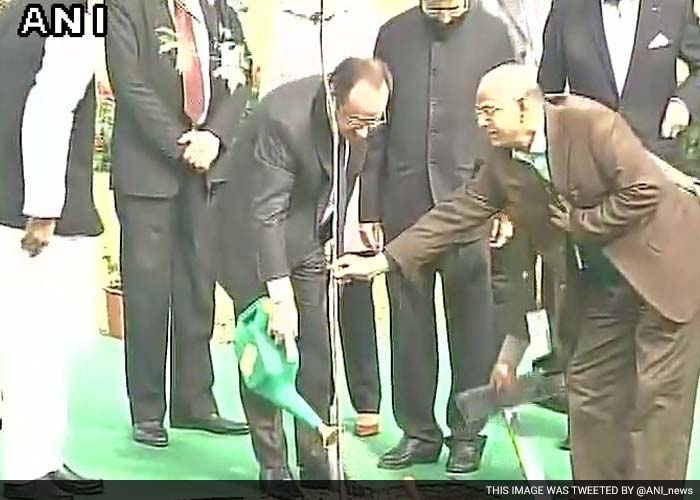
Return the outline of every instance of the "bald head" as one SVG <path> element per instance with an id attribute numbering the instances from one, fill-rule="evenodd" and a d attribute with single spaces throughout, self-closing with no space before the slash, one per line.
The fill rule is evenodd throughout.
<path id="1" fill-rule="evenodd" d="M 544 114 L 542 93 L 537 84 L 534 73 L 525 66 L 514 63 L 507 63 L 492 69 L 483 76 L 477 90 L 477 118 L 479 126 L 486 131 L 492 144 L 497 146 L 518 148 L 527 147 L 535 132 L 542 123 Z"/>
<path id="2" fill-rule="evenodd" d="M 484 75 L 481 80 L 477 90 L 477 99 L 482 97 L 491 99 L 495 98 L 504 99 L 518 99 L 529 96 L 537 95 L 541 95 L 534 72 L 523 65 L 514 63 L 507 63 L 495 67 Z"/>

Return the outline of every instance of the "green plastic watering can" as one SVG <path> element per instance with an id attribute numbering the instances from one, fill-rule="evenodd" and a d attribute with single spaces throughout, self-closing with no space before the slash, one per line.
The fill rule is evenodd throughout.
<path id="1" fill-rule="evenodd" d="M 319 416 L 299 394 L 296 388 L 296 378 L 299 367 L 299 354 L 294 348 L 293 355 L 285 355 L 284 349 L 276 344 L 272 337 L 268 334 L 268 319 L 274 306 L 268 297 L 261 297 L 247 307 L 239 317 L 234 334 L 234 344 L 240 370 L 245 386 L 277 407 L 285 410 L 307 425 L 318 431 L 324 446 L 330 446 L 337 441 L 338 429 L 325 424 Z"/>

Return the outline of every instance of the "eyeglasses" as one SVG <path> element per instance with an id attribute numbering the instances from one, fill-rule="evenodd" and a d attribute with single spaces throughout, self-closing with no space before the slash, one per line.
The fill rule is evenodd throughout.
<path id="1" fill-rule="evenodd" d="M 372 117 L 353 115 L 348 116 L 346 122 L 349 127 L 354 130 L 369 129 L 367 130 L 372 131 L 387 123 L 386 113 L 382 113 L 382 115 Z"/>
<path id="2" fill-rule="evenodd" d="M 421 3 L 421 7 L 424 13 L 429 17 L 436 18 L 441 16 L 447 14 L 453 17 L 458 17 L 465 13 L 468 9 L 469 0 L 464 0 L 463 4 L 461 5 L 446 7 L 436 7 L 430 6 L 428 1 L 424 0 Z"/>
<path id="3" fill-rule="evenodd" d="M 477 119 L 492 119 L 496 113 L 503 110 L 505 108 L 494 106 L 488 105 L 486 106 L 477 106 L 475 111 Z"/>
<path id="4" fill-rule="evenodd" d="M 496 113 L 505 109 L 505 108 L 501 106 L 497 106 L 490 104 L 484 104 L 476 107 L 475 112 L 478 120 L 483 119 L 493 119 Z M 525 109 L 525 97 L 512 100 L 518 105 L 521 112 Z"/>

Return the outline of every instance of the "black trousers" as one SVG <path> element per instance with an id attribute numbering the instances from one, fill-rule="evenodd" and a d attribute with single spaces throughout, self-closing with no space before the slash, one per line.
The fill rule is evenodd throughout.
<path id="1" fill-rule="evenodd" d="M 371 282 L 354 281 L 342 287 L 340 314 L 341 334 L 345 370 L 350 398 L 354 408 L 359 413 L 378 413 L 380 404 L 380 380 L 375 321 L 375 312 L 372 294 L 372 286 Z"/>
<path id="2" fill-rule="evenodd" d="M 492 250 L 491 257 L 491 267 L 495 312 L 495 333 L 500 339 L 504 339 L 507 334 L 528 339 L 526 319 L 527 312 L 533 310 L 535 305 L 535 275 L 534 271 L 535 253 L 530 238 L 517 228 L 514 237 L 504 247 Z"/>
<path id="3" fill-rule="evenodd" d="M 179 194 L 172 198 L 149 198 L 116 193 L 116 208 L 121 227 L 121 261 L 124 295 L 126 374 L 132 421 L 164 421 L 166 408 L 165 377 L 167 345 L 170 339 L 170 415 L 171 419 L 207 415 L 218 410 L 212 392 L 214 377 L 209 343 L 213 332 L 214 302 L 214 283 L 211 272 L 207 268 L 208 226 L 206 222 L 207 194 L 203 177 L 190 173 L 183 180 Z"/>
<path id="4" fill-rule="evenodd" d="M 447 420 L 454 439 L 473 440 L 485 422 L 479 422 L 467 428 L 454 402 L 454 394 L 487 383 L 500 347 L 500 341 L 493 333 L 493 301 L 490 277 L 489 250 L 486 240 L 467 245 L 456 246 L 439 259 L 436 266 L 423 271 L 420 282 L 411 281 L 397 272 L 389 273 L 388 278 L 391 319 L 392 370 L 393 386 L 393 407 L 397 423 L 407 437 L 413 437 L 427 442 L 442 443 L 442 434 L 434 416 L 434 410 L 438 377 L 438 357 L 434 292 L 436 270 L 442 273 L 444 298 L 452 374 L 452 389 L 448 405 Z"/>
<path id="5" fill-rule="evenodd" d="M 511 335 L 529 340 L 526 319 L 527 312 L 536 309 L 535 267 L 536 253 L 531 237 L 517 227 L 513 239 L 503 247 L 492 251 L 492 273 L 494 300 L 496 313 L 495 322 L 496 335 L 500 338 Z M 564 370 L 570 356 L 572 346 L 567 344 L 566 338 L 558 324 L 556 306 L 557 295 L 555 291 L 557 280 L 551 267 L 544 263 L 542 281 L 542 305 L 547 311 L 550 322 L 550 331 L 553 351 L 543 361 L 543 368 Z M 549 408 L 565 412 L 567 407 L 566 396 L 551 399 L 544 403 Z"/>
<path id="6" fill-rule="evenodd" d="M 299 331 L 298 348 L 300 356 L 300 367 L 297 379 L 297 390 L 324 421 L 328 423 L 332 394 L 332 379 L 327 300 L 327 272 L 323 251 L 319 249 L 308 257 L 292 272 L 291 279 L 296 298 L 299 317 Z M 251 428 L 251 434 L 255 455 L 261 468 L 279 468 L 287 465 L 287 445 L 282 423 L 282 413 L 265 400 L 246 388 L 242 381 L 243 377 L 239 376 L 242 400 L 247 419 Z M 256 298 L 265 294 L 264 284 L 254 282 L 254 275 L 240 268 L 235 276 L 222 276 L 221 284 L 234 301 L 237 312 L 241 312 Z M 301 466 L 323 466 L 328 464 L 327 453 L 322 447 L 315 431 L 302 423 L 296 423 L 297 464 Z M 246 266 L 245 262 L 241 262 L 241 266 Z"/>

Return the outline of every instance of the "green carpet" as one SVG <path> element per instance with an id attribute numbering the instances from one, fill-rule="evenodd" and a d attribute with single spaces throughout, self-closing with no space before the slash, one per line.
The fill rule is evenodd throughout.
<path id="1" fill-rule="evenodd" d="M 215 479 L 224 480 L 257 478 L 257 468 L 248 436 L 238 437 L 216 436 L 194 431 L 170 431 L 170 448 L 157 450 L 143 447 L 131 442 L 128 411 L 123 372 L 123 354 L 121 341 L 97 336 L 79 355 L 72 374 L 71 397 L 72 416 L 67 455 L 69 463 L 85 474 L 106 479 Z M 376 469 L 376 462 L 379 455 L 398 441 L 400 434 L 393 420 L 390 404 L 388 347 L 385 340 L 380 340 L 384 395 L 382 409 L 382 431 L 379 436 L 361 440 L 346 431 L 344 439 L 344 462 L 349 477 L 359 479 L 400 479 L 409 473 L 417 479 L 446 479 L 444 468 L 447 453 L 445 449 L 438 464 L 416 466 L 408 470 L 394 472 Z M 539 461 L 548 479 L 570 479 L 569 455 L 556 447 L 565 434 L 565 420 L 563 416 L 538 407 L 522 408 L 521 417 L 532 428 L 538 429 L 536 435 L 528 437 L 537 447 Z M 503 422 L 494 418 L 485 429 L 488 439 L 482 467 L 478 472 L 464 477 L 471 479 L 523 479 Z M 213 347 L 216 380 L 215 392 L 223 415 L 239 419 L 243 417 L 238 391 L 236 363 L 232 345 L 217 345 Z M 441 370 L 436 414 L 439 422 L 445 422 L 444 410 L 449 376 L 448 370 Z M 688 475 L 689 479 L 700 479 L 700 463 L 695 452 Z M 351 428 L 353 413 L 343 390 L 343 409 L 347 426 Z M 444 338 L 440 346 L 440 359 L 447 359 Z M 691 449 L 699 449 L 697 431 Z"/>

